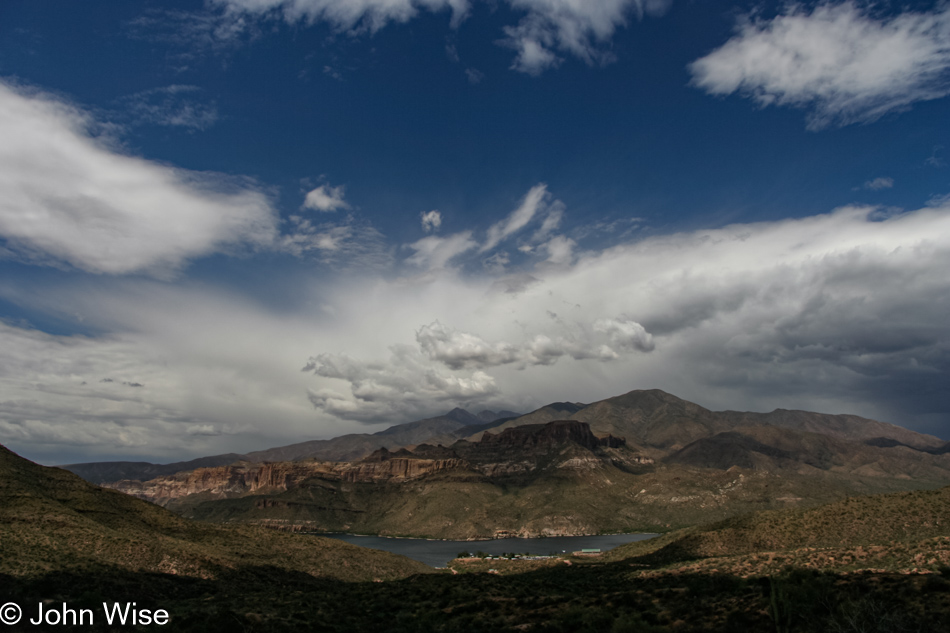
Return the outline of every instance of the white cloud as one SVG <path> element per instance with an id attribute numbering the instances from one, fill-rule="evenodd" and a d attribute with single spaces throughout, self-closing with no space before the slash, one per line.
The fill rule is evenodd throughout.
<path id="1" fill-rule="evenodd" d="M 559 200 L 549 206 L 547 215 L 544 220 L 541 227 L 537 230 L 531 238 L 531 241 L 535 243 L 541 242 L 559 228 L 564 215 L 564 205 Z"/>
<path id="2" fill-rule="evenodd" d="M 320 211 L 321 212 L 332 212 L 341 209 L 347 209 L 351 206 L 344 201 L 344 186 L 332 187 L 328 185 L 322 185 L 315 188 L 307 193 L 302 208 Z"/>
<path id="3" fill-rule="evenodd" d="M 224 7 L 229 13 L 236 14 L 245 13 L 255 15 L 277 14 L 289 23 L 326 21 L 341 30 L 362 29 L 377 31 L 390 22 L 403 23 L 415 17 L 421 8 L 435 12 L 447 9 L 452 10 L 452 23 L 456 24 L 463 19 L 469 8 L 467 0 L 259 0 L 211 0 L 215 4 Z"/>
<path id="4" fill-rule="evenodd" d="M 550 198 L 546 185 L 542 183 L 531 188 L 518 208 L 511 212 L 508 217 L 494 224 L 489 228 L 485 243 L 480 247 L 480 252 L 488 251 L 495 247 L 502 241 L 525 227 L 535 216 L 541 210 L 546 207 Z"/>
<path id="5" fill-rule="evenodd" d="M 209 424 L 192 425 L 186 429 L 186 434 L 193 436 L 217 436 L 221 434 L 220 432 L 216 430 L 214 426 Z"/>
<path id="6" fill-rule="evenodd" d="M 887 113 L 906 109 L 915 102 L 940 98 L 950 93 L 950 7 L 943 5 L 931 12 L 905 12 L 889 18 L 876 19 L 852 1 L 839 4 L 822 4 L 810 11 L 795 4 L 784 14 L 769 20 L 746 18 L 739 24 L 736 35 L 721 47 L 690 65 L 694 85 L 716 95 L 743 93 L 762 105 L 782 105 L 812 109 L 807 120 L 810 129 L 872 121 Z"/>
<path id="7" fill-rule="evenodd" d="M 314 224 L 310 219 L 297 215 L 292 215 L 287 218 L 288 230 L 281 236 L 274 248 L 298 257 L 312 256 L 336 268 L 355 269 L 381 269 L 392 265 L 393 255 L 382 234 L 370 224 L 351 215 L 339 221 Z"/>
<path id="8" fill-rule="evenodd" d="M 569 336 L 550 336 L 546 334 L 537 334 L 519 345 L 506 342 L 488 343 L 477 335 L 448 328 L 437 321 L 423 327 L 416 333 L 416 339 L 423 354 L 431 360 L 438 361 L 451 369 L 482 368 L 513 364 L 520 369 L 535 365 L 551 365 L 560 358 L 568 356 L 576 360 L 597 359 L 603 361 L 615 360 L 621 355 L 606 344 L 597 341 L 595 336 L 579 327 Z M 635 351 L 653 351 L 652 338 L 639 323 L 626 320 L 602 319 L 593 324 L 592 333 L 606 333 L 611 342 L 624 352 Z"/>
<path id="9" fill-rule="evenodd" d="M 894 180 L 889 177 L 879 177 L 872 180 L 866 181 L 863 186 L 865 189 L 876 190 L 874 191 L 885 189 L 892 188 L 894 184 Z"/>
<path id="10" fill-rule="evenodd" d="M 309 390 L 309 401 L 318 409 L 341 418 L 364 421 L 421 416 L 441 405 L 450 408 L 455 405 L 445 405 L 441 403 L 456 403 L 479 402 L 498 393 L 498 388 L 493 378 L 482 371 L 475 371 L 465 376 L 439 371 L 426 362 L 417 349 L 399 344 L 391 348 L 389 362 L 369 363 L 355 360 L 345 355 L 321 354 L 310 358 L 304 369 L 324 378 L 347 381 L 350 387 L 350 396 L 343 395 L 330 389 Z"/>
<path id="11" fill-rule="evenodd" d="M 467 366 L 481 367 L 519 362 L 522 353 L 513 346 L 503 342 L 492 345 L 475 335 L 447 328 L 437 321 L 429 325 L 423 326 L 416 334 L 416 339 L 422 351 L 429 359 L 441 362 L 451 369 L 461 369 Z"/>
<path id="12" fill-rule="evenodd" d="M 432 211 L 420 213 L 420 216 L 423 230 L 427 233 L 438 230 L 441 226 L 442 220 L 441 213 L 437 210 L 432 210 Z"/>
<path id="13" fill-rule="evenodd" d="M 571 264 L 574 259 L 574 250 L 576 243 L 572 239 L 561 236 L 556 236 L 541 246 L 547 251 L 548 255 L 546 263 L 558 266 L 565 266 Z"/>
<path id="14" fill-rule="evenodd" d="M 465 231 L 446 237 L 429 236 L 407 246 L 415 252 L 405 261 L 411 265 L 431 270 L 443 269 L 455 258 L 477 247 L 477 243 L 472 238 L 471 231 Z"/>
<path id="15" fill-rule="evenodd" d="M 327 278 L 275 277 L 267 293 L 285 301 L 269 302 L 223 295 L 205 287 L 136 282 L 101 276 L 60 284 L 37 279 L 21 287 L 0 279 L 0 297 L 37 314 L 106 334 L 91 336 L 55 336 L 7 324 L 0 328 L 0 435 L 28 456 L 68 452 L 185 456 L 251 449 L 366 430 L 437 414 L 458 405 L 526 411 L 552 401 L 593 401 L 638 388 L 661 388 L 710 408 L 769 410 L 779 407 L 855 413 L 946 434 L 946 427 L 925 427 L 929 420 L 945 420 L 950 404 L 945 386 L 950 368 L 950 278 L 950 208 L 943 199 L 927 208 L 883 217 L 873 207 L 846 207 L 823 215 L 650 237 L 604 249 L 577 251 L 559 267 L 540 262 L 505 272 L 465 274 L 450 269 L 407 278 L 369 269 L 328 285 Z M 403 256 L 445 265 L 454 254 L 478 248 L 468 233 L 437 239 Z M 188 435 L 209 426 L 220 436 Z M 312 357 L 309 374 L 298 371 Z"/>
<path id="16" fill-rule="evenodd" d="M 140 272 L 168 275 L 190 259 L 243 245 L 268 246 L 276 235 L 276 215 L 266 196 L 246 182 L 220 175 L 177 169 L 124 154 L 104 140 L 90 135 L 95 123 L 86 113 L 50 96 L 15 87 L 0 81 L 0 212 L 0 235 L 6 238 L 8 248 L 21 256 L 39 262 L 66 263 L 89 272 L 114 274 Z"/>
<path id="17" fill-rule="evenodd" d="M 562 62 L 559 52 L 575 56 L 589 64 L 603 64 L 614 60 L 608 44 L 616 29 L 625 25 L 629 16 L 661 15 L 670 7 L 671 0 L 506 0 L 513 10 L 525 14 L 517 25 L 504 28 L 505 37 L 500 43 L 517 51 L 512 69 L 535 75 Z M 436 12 L 448 9 L 451 13 L 451 27 L 457 27 L 471 11 L 472 4 L 467 0 L 287 0 L 213 0 L 213 4 L 224 10 L 212 32 L 229 34 L 232 39 L 248 28 L 243 17 L 278 17 L 290 23 L 327 22 L 339 30 L 357 33 L 364 31 L 375 32 L 392 22 L 403 23 L 417 16 L 420 10 Z M 469 69 L 466 74 L 473 84 L 482 79 L 481 72 Z M 454 47 L 446 47 L 450 58 L 457 61 L 457 52 Z"/>
<path id="18" fill-rule="evenodd" d="M 644 14 L 659 15 L 667 10 L 671 2 L 666 0 L 633 1 L 629 0 L 589 0 L 582 2 L 574 0 L 509 0 L 514 9 L 527 11 L 527 15 L 515 26 L 505 27 L 506 38 L 502 43 L 518 52 L 511 69 L 535 75 L 560 64 L 562 60 L 555 51 L 569 53 L 589 64 L 604 64 L 613 61 L 614 56 L 605 45 L 618 27 L 626 26 L 628 14 L 634 13 L 641 19 Z"/>
<path id="19" fill-rule="evenodd" d="M 169 461 L 290 443 L 300 437 L 335 435 L 337 427 L 333 419 L 318 420 L 305 394 L 312 381 L 298 371 L 308 353 L 300 344 L 322 328 L 332 333 L 332 318 L 319 311 L 290 315 L 267 310 L 253 301 L 226 295 L 199 284 L 191 287 L 104 278 L 95 278 L 39 288 L 2 286 L 3 298 L 50 314 L 64 322 L 81 322 L 108 335 L 53 335 L 0 322 L 0 348 L 4 349 L 0 372 L 0 436 L 3 444 L 49 463 L 131 457 Z"/>
<path id="20" fill-rule="evenodd" d="M 637 350 L 646 352 L 654 350 L 653 338 L 642 325 L 634 321 L 625 319 L 599 319 L 594 325 L 594 331 L 607 334 L 612 345 L 620 350 L 629 351 Z"/>
<path id="21" fill-rule="evenodd" d="M 355 289 L 347 296 L 360 305 L 359 315 L 384 312 L 388 319 L 367 327 L 386 328 L 394 337 L 413 329 L 422 359 L 453 371 L 485 371 L 500 389 L 493 400 L 528 407 L 558 400 L 591 401 L 637 388 L 659 387 L 711 407 L 742 409 L 802 408 L 856 413 L 910 424 L 911 416 L 950 407 L 939 386 L 950 369 L 950 328 L 945 321 L 950 285 L 942 271 L 950 264 L 950 210 L 945 205 L 891 216 L 877 222 L 874 208 L 847 207 L 824 215 L 649 238 L 599 251 L 584 251 L 563 267 L 534 269 L 532 280 L 511 290 L 506 278 L 465 279 L 451 275 L 400 285 Z"/>

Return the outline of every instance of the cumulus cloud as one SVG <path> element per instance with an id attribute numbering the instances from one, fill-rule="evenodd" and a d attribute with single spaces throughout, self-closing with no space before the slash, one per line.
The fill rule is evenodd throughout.
<path id="1" fill-rule="evenodd" d="M 513 401 L 528 393 L 533 399 L 526 407 L 564 399 L 590 401 L 640 387 L 659 387 L 711 407 L 769 410 L 778 407 L 857 413 L 904 423 L 950 407 L 941 386 L 950 367 L 950 331 L 944 317 L 950 286 L 942 272 L 950 262 L 950 210 L 944 205 L 881 217 L 873 207 L 846 207 L 825 215 L 653 237 L 599 251 L 584 251 L 563 267 L 534 270 L 531 281 L 511 286 L 512 275 L 475 282 L 451 276 L 385 291 L 375 286 L 373 303 L 390 315 L 389 326 L 414 327 L 421 358 L 452 371 L 482 371 L 494 378 L 501 392 L 492 397 Z M 410 325 L 412 317 L 437 316 L 422 328 Z"/>
<path id="2" fill-rule="evenodd" d="M 314 210 L 322 212 L 332 212 L 341 209 L 348 209 L 350 205 L 344 201 L 344 186 L 332 187 L 328 185 L 322 185 L 315 188 L 307 193 L 302 208 Z"/>
<path id="3" fill-rule="evenodd" d="M 7 250 L 32 261 L 67 264 L 90 272 L 115 274 L 141 272 L 167 275 L 193 258 L 246 245 L 253 247 L 269 246 L 276 234 L 276 215 L 267 197 L 249 183 L 221 175 L 177 169 L 125 154 L 101 137 L 94 137 L 95 120 L 81 110 L 50 96 L 0 82 L 0 211 L 0 234 L 7 240 Z"/>
<path id="4" fill-rule="evenodd" d="M 424 326 L 417 332 L 416 337 L 421 349 L 429 359 L 440 361 L 452 369 L 461 369 L 467 366 L 490 366 L 518 362 L 521 356 L 520 350 L 507 343 L 490 344 L 475 335 L 450 329 L 437 322 Z"/>
<path id="5" fill-rule="evenodd" d="M 382 363 L 361 362 L 345 355 L 321 354 L 310 358 L 302 370 L 326 378 L 341 380 L 349 383 L 350 392 L 348 396 L 329 389 L 309 390 L 309 401 L 318 409 L 344 419 L 376 422 L 382 419 L 425 414 L 441 403 L 460 403 L 481 402 L 499 392 L 498 388 L 493 378 L 484 372 L 476 371 L 464 376 L 437 370 L 426 362 L 417 349 L 402 344 L 391 348 L 389 361 Z"/>
<path id="6" fill-rule="evenodd" d="M 519 345 L 506 342 L 488 343 L 477 335 L 452 329 L 437 322 L 424 326 L 416 333 L 416 339 L 422 352 L 431 360 L 437 361 L 452 369 L 473 368 L 485 368 L 502 365 L 515 364 L 521 369 L 534 365 L 551 365 L 560 358 L 568 356 L 576 360 L 615 360 L 620 356 L 616 350 L 605 344 L 596 342 L 596 337 L 582 330 L 572 336 L 550 336 L 546 334 L 537 334 Z M 631 321 L 612 319 L 600 319 L 593 326 L 592 333 L 605 333 L 616 347 L 622 351 L 651 351 L 653 346 L 652 338 L 640 324 Z"/>
<path id="7" fill-rule="evenodd" d="M 783 14 L 769 20 L 746 17 L 740 23 L 735 34 L 726 44 L 690 65 L 694 85 L 713 95 L 744 94 L 763 106 L 773 105 L 809 108 L 808 127 L 815 130 L 834 125 L 874 121 L 885 114 L 906 109 L 916 102 L 944 97 L 950 92 L 950 7 L 943 5 L 930 12 L 905 12 L 892 17 L 878 19 L 852 1 L 838 4 L 821 4 L 810 11 L 800 5 L 793 5 Z"/>
<path id="8" fill-rule="evenodd" d="M 606 334 L 614 347 L 624 351 L 639 351 L 648 352 L 654 349 L 653 337 L 648 333 L 642 325 L 634 321 L 625 319 L 600 319 L 594 323 L 594 331 Z"/>
<path id="9" fill-rule="evenodd" d="M 889 177 L 879 177 L 872 180 L 866 181 L 863 186 L 866 189 L 874 190 L 875 191 L 885 189 L 892 188 L 894 184 L 894 180 Z"/>
<path id="10" fill-rule="evenodd" d="M 420 213 L 420 216 L 423 230 L 427 233 L 438 230 L 440 228 L 442 221 L 441 213 L 437 210 L 432 210 L 432 211 Z"/>

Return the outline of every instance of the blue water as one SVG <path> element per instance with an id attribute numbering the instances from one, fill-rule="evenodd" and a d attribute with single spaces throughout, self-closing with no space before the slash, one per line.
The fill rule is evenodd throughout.
<path id="1" fill-rule="evenodd" d="M 473 541 L 452 541 L 361 536 L 335 533 L 319 534 L 319 535 L 344 541 L 364 547 L 400 554 L 434 567 L 444 567 L 461 552 L 475 553 L 479 551 L 494 555 L 509 553 L 544 555 L 568 553 L 587 548 L 598 548 L 605 551 L 626 543 L 652 538 L 657 534 L 624 534 L 589 536 L 533 538 L 514 538 Z"/>

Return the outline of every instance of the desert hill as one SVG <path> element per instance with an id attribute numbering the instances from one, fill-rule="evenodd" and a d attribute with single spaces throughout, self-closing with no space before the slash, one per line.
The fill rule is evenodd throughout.
<path id="1" fill-rule="evenodd" d="M 749 575 L 778 573 L 789 567 L 852 571 L 857 570 L 900 571 L 918 570 L 940 571 L 950 565 L 950 486 L 939 489 L 853 497 L 807 509 L 798 508 L 751 513 L 702 526 L 696 526 L 672 532 L 655 539 L 621 546 L 603 556 L 604 561 L 630 560 L 644 566 L 697 570 L 714 569 Z"/>
<path id="2" fill-rule="evenodd" d="M 222 572 L 258 566 L 274 567 L 320 577 L 354 580 L 391 579 L 430 571 L 426 566 L 406 558 L 319 538 L 303 539 L 253 527 L 230 528 L 196 523 L 156 506 L 118 492 L 93 486 L 68 471 L 36 465 L 0 446 L 0 574 L 27 576 L 71 570 L 84 573 L 108 568 L 137 572 L 161 572 L 211 579 Z"/>

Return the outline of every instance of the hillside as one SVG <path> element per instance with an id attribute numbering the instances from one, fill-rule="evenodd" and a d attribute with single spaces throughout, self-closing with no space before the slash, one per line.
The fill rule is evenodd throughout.
<path id="1" fill-rule="evenodd" d="M 27 576 L 70 570 L 84 573 L 98 569 L 122 569 L 135 572 L 162 572 L 210 579 L 223 572 L 259 566 L 275 567 L 315 576 L 348 580 L 392 579 L 430 571 L 426 566 L 402 557 L 347 545 L 334 540 L 298 537 L 253 527 L 230 528 L 194 523 L 157 506 L 117 492 L 93 486 L 68 471 L 36 465 L 0 446 L 0 574 Z"/>
<path id="2" fill-rule="evenodd" d="M 715 559 L 711 565 L 721 567 L 730 563 L 722 559 L 768 554 L 768 561 L 777 564 L 758 569 L 757 573 L 772 573 L 789 564 L 804 566 L 801 561 L 813 558 L 824 561 L 825 565 L 837 568 L 887 567 L 888 563 L 935 569 L 950 564 L 950 486 L 939 489 L 853 497 L 811 508 L 756 512 L 722 521 L 672 532 L 651 541 L 634 543 L 618 547 L 605 555 L 604 560 L 622 560 L 632 558 L 653 564 L 672 565 L 706 559 Z M 906 561 L 890 560 L 897 552 L 927 552 L 926 556 Z M 819 554 L 825 548 L 850 552 L 836 557 L 831 553 Z"/>

